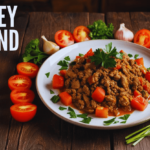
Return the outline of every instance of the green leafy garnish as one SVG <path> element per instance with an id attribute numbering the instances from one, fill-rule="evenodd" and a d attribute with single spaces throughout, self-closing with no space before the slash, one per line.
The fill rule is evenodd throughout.
<path id="1" fill-rule="evenodd" d="M 84 113 L 85 114 L 78 114 L 77 117 L 84 118 L 86 118 L 88 114 Z"/>
<path id="2" fill-rule="evenodd" d="M 123 121 L 119 123 L 125 124 L 126 122 L 127 121 Z"/>
<path id="3" fill-rule="evenodd" d="M 114 27 L 112 23 L 110 24 L 108 24 L 108 26 L 105 24 L 106 23 L 101 20 L 97 20 L 99 21 L 96 21 L 92 24 L 94 25 L 88 25 L 88 27 L 90 30 L 91 31 L 89 35 L 91 38 L 92 39 L 112 39 L 113 37 L 113 33 Z"/>
<path id="4" fill-rule="evenodd" d="M 137 58 L 139 55 L 140 54 L 135 54 L 134 57 L 136 60 Z"/>
<path id="5" fill-rule="evenodd" d="M 114 124 L 116 124 L 120 122 L 118 121 L 114 121 L 113 125 Z"/>
<path id="6" fill-rule="evenodd" d="M 64 59 L 67 61 L 70 61 L 70 57 L 68 56 L 67 55 Z"/>
<path id="7" fill-rule="evenodd" d="M 90 117 L 86 117 L 88 118 L 83 118 L 82 122 L 81 120 L 80 122 L 84 123 L 89 124 L 92 118 Z"/>
<path id="8" fill-rule="evenodd" d="M 150 104 L 150 101 L 147 103 Z"/>
<path id="9" fill-rule="evenodd" d="M 68 68 L 68 62 L 64 60 L 62 60 L 60 61 L 56 64 L 61 66 L 62 67 L 58 70 L 67 70 Z"/>
<path id="10" fill-rule="evenodd" d="M 68 110 L 71 111 L 66 114 L 70 114 L 70 118 L 77 118 L 75 111 L 70 107 L 68 107 Z"/>
<path id="11" fill-rule="evenodd" d="M 73 66 L 77 63 L 74 61 L 69 64 L 72 66 Z"/>
<path id="12" fill-rule="evenodd" d="M 85 55 L 84 54 L 79 53 L 80 58 L 81 57 Z"/>
<path id="13" fill-rule="evenodd" d="M 42 64 L 42 62 L 50 55 L 48 55 L 45 53 L 41 51 L 40 52 L 39 46 L 40 42 L 39 39 L 33 39 L 35 40 L 31 40 L 27 45 L 25 49 L 25 51 L 23 55 L 22 54 L 22 58 L 23 62 L 28 62 L 30 61 L 36 64 Z"/>
<path id="14" fill-rule="evenodd" d="M 50 72 L 46 73 L 45 74 L 48 79 L 50 75 Z"/>
<path id="15" fill-rule="evenodd" d="M 50 94 L 54 94 L 54 91 L 50 90 Z"/>
<path id="16" fill-rule="evenodd" d="M 68 108 L 66 108 L 61 106 L 60 105 L 59 110 L 64 110 Z"/>
<path id="17" fill-rule="evenodd" d="M 53 103 L 57 103 L 59 100 L 60 99 L 59 96 L 55 95 L 51 98 L 51 100 Z"/>
<path id="18" fill-rule="evenodd" d="M 129 119 L 130 114 L 127 114 L 118 118 L 121 119 L 127 121 L 128 117 Z"/>
<path id="19" fill-rule="evenodd" d="M 150 71 L 150 67 L 146 69 L 148 70 L 146 71 Z"/>
<path id="20" fill-rule="evenodd" d="M 115 121 L 116 117 L 114 118 L 113 118 L 109 120 L 103 122 L 105 126 L 107 126 L 111 124 Z"/>
<path id="21" fill-rule="evenodd" d="M 128 54 L 128 55 L 130 58 L 134 56 L 132 54 Z"/>

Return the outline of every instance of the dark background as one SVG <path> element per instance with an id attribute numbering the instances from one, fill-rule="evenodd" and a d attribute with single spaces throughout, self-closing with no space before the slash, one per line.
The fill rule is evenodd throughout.
<path id="1" fill-rule="evenodd" d="M 137 11 L 150 11 L 150 0 L 0 0 L 0 5 L 17 5 L 19 6 L 17 11 L 26 11 L 30 12 L 37 11 L 58 12 L 100 12 L 104 13 L 113 11 L 118 12 L 123 12 L 128 11 L 132 12 Z"/>

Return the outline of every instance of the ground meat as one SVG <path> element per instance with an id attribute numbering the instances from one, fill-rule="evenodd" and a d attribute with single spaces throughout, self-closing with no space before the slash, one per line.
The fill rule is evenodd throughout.
<path id="1" fill-rule="evenodd" d="M 127 77 L 123 75 L 121 77 L 121 83 L 125 90 L 126 89 L 127 91 L 128 87 L 128 84 Z"/>
<path id="2" fill-rule="evenodd" d="M 71 88 L 74 89 L 79 89 L 80 88 L 80 84 L 79 80 L 75 79 L 73 79 L 71 83 Z"/>
<path id="3" fill-rule="evenodd" d="M 79 109 L 84 109 L 85 105 L 84 101 L 82 100 L 78 100 L 73 104 Z"/>
<path id="4" fill-rule="evenodd" d="M 105 95 L 105 100 L 106 100 L 108 105 L 110 106 L 114 106 L 116 103 L 116 97 L 111 95 Z"/>
<path id="5" fill-rule="evenodd" d="M 83 92 L 88 96 L 90 96 L 90 91 L 88 86 L 86 85 L 84 85 L 83 88 Z"/>
<path id="6" fill-rule="evenodd" d="M 90 107 L 90 98 L 84 94 L 83 95 L 83 99 L 86 105 L 86 107 Z"/>
<path id="7" fill-rule="evenodd" d="M 130 103 L 129 99 L 125 96 L 121 96 L 120 98 L 119 96 L 119 105 L 124 106 L 128 106 Z"/>
<path id="8" fill-rule="evenodd" d="M 92 100 L 91 101 L 91 107 L 94 109 L 96 109 L 97 105 L 96 101 Z"/>
<path id="9" fill-rule="evenodd" d="M 65 78 L 69 78 L 74 79 L 72 78 L 77 78 L 77 73 L 76 75 L 73 71 L 69 70 L 66 72 Z"/>

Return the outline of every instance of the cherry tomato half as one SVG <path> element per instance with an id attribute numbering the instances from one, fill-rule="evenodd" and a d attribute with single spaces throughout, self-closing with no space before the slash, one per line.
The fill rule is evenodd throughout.
<path id="1" fill-rule="evenodd" d="M 140 30 L 135 34 L 134 39 L 134 43 L 141 45 L 148 48 L 150 47 L 150 31 L 146 29 L 142 29 Z"/>
<path id="2" fill-rule="evenodd" d="M 18 88 L 18 90 L 14 90 L 10 93 L 10 97 L 11 101 L 15 104 L 20 103 L 32 103 L 35 97 L 35 96 L 34 92 L 28 89 L 19 90 Z"/>
<path id="3" fill-rule="evenodd" d="M 150 82 L 150 72 L 146 72 L 145 78 Z"/>
<path id="4" fill-rule="evenodd" d="M 17 65 L 17 70 L 18 74 L 25 75 L 31 78 L 34 78 L 36 76 L 39 69 L 39 68 L 36 64 L 28 62 L 22 62 L 18 64 Z"/>
<path id="5" fill-rule="evenodd" d="M 89 36 L 90 31 L 87 27 L 83 26 L 79 26 L 75 28 L 73 34 L 75 41 L 78 42 L 86 41 L 91 39 Z"/>
<path id="6" fill-rule="evenodd" d="M 15 76 L 11 76 L 8 80 L 8 85 L 10 89 L 11 90 L 18 89 L 22 90 L 20 89 L 30 89 L 32 82 L 30 78 L 26 76 L 22 75 L 13 75 Z"/>
<path id="7" fill-rule="evenodd" d="M 11 106 L 10 108 L 10 112 L 13 118 L 18 121 L 21 122 L 26 122 L 32 119 L 35 115 L 37 111 L 37 106 L 33 104 L 29 103 L 19 103 L 21 104 L 16 104 Z"/>
<path id="8" fill-rule="evenodd" d="M 64 47 L 74 44 L 74 39 L 72 33 L 66 30 L 60 30 L 56 32 L 55 35 L 55 41 L 59 46 L 63 48 Z"/>

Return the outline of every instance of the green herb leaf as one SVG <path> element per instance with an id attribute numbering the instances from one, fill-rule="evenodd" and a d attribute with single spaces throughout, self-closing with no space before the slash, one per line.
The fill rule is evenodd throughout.
<path id="1" fill-rule="evenodd" d="M 139 55 L 140 54 L 135 54 L 134 57 L 136 60 L 137 58 Z"/>
<path id="2" fill-rule="evenodd" d="M 125 120 L 125 121 L 129 118 L 130 114 L 126 114 L 126 115 L 119 117 L 119 119 Z"/>
<path id="3" fill-rule="evenodd" d="M 113 125 L 114 124 L 116 124 L 120 122 L 118 121 L 114 121 Z"/>
<path id="4" fill-rule="evenodd" d="M 90 117 L 86 117 L 88 118 L 83 118 L 82 122 L 81 120 L 80 122 L 88 124 L 90 123 L 92 118 Z"/>
<path id="5" fill-rule="evenodd" d="M 63 66 L 58 70 L 67 70 L 68 68 L 69 67 Z"/>
<path id="6" fill-rule="evenodd" d="M 68 110 L 71 111 L 66 114 L 70 114 L 70 118 L 77 118 L 75 111 L 70 107 L 68 107 Z"/>
<path id="7" fill-rule="evenodd" d="M 84 118 L 86 118 L 88 114 L 84 113 L 85 114 L 78 114 L 77 117 Z"/>
<path id="8" fill-rule="evenodd" d="M 51 98 L 51 100 L 53 103 L 57 103 L 59 100 L 60 99 L 59 96 L 55 95 Z"/>
<path id="9" fill-rule="evenodd" d="M 81 57 L 85 55 L 84 54 L 79 53 L 80 58 Z"/>
<path id="10" fill-rule="evenodd" d="M 114 118 L 113 118 L 109 120 L 103 122 L 104 125 L 107 126 L 111 124 L 115 121 L 116 117 Z"/>
<path id="11" fill-rule="evenodd" d="M 146 69 L 148 70 L 146 71 L 150 71 L 150 67 Z"/>
<path id="12" fill-rule="evenodd" d="M 68 56 L 67 55 L 64 59 L 67 61 L 70 61 L 70 57 Z"/>
<path id="13" fill-rule="evenodd" d="M 62 107 L 60 105 L 59 110 L 64 110 L 68 108 Z"/>
<path id="14" fill-rule="evenodd" d="M 60 61 L 56 64 L 61 66 L 62 67 L 58 70 L 67 70 L 68 68 L 68 62 L 64 60 L 62 60 Z"/>
<path id="15" fill-rule="evenodd" d="M 54 91 L 50 90 L 50 94 L 54 94 Z"/>
<path id="16" fill-rule="evenodd" d="M 128 54 L 128 55 L 130 58 L 134 56 L 132 54 Z"/>
<path id="17" fill-rule="evenodd" d="M 147 103 L 150 104 L 150 101 Z"/>
<path id="18" fill-rule="evenodd" d="M 73 66 L 77 63 L 74 61 L 69 64 L 72 66 Z"/>
<path id="19" fill-rule="evenodd" d="M 119 123 L 125 124 L 126 122 L 127 121 L 123 121 Z"/>
<path id="20" fill-rule="evenodd" d="M 50 75 L 50 72 L 46 73 L 45 74 L 48 79 Z"/>
<path id="21" fill-rule="evenodd" d="M 120 51 L 116 56 L 116 58 L 120 59 L 124 59 L 123 58 L 124 53 L 120 53 Z"/>

